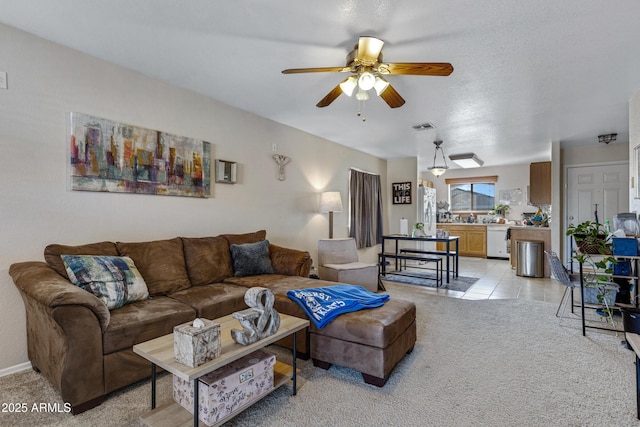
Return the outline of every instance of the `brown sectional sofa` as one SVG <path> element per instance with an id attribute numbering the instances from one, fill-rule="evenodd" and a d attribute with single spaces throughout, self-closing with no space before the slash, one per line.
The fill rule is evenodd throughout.
<path id="1" fill-rule="evenodd" d="M 133 353 L 132 345 L 173 332 L 173 326 L 201 317 L 212 319 L 245 309 L 244 295 L 248 287 L 274 283 L 273 290 L 318 286 L 318 281 L 307 278 L 312 261 L 308 252 L 288 249 L 271 244 L 269 254 L 276 274 L 234 278 L 229 244 L 251 243 L 266 239 L 265 230 L 253 233 L 199 238 L 178 238 L 140 243 L 102 242 L 78 246 L 50 245 L 45 249 L 45 262 L 25 262 L 13 264 L 9 271 L 24 301 L 27 319 L 28 356 L 34 368 L 48 378 L 61 394 L 64 401 L 71 404 L 73 413 L 78 413 L 100 404 L 108 393 L 150 376 L 150 363 Z M 74 285 L 69 281 L 61 258 L 61 254 L 127 256 L 132 258 L 146 282 L 151 298 L 110 310 L 92 294 Z M 299 307 L 278 291 L 276 309 L 283 313 L 305 317 Z M 298 348 L 304 357 L 309 355 L 308 330 L 298 334 Z"/>
<path id="2" fill-rule="evenodd" d="M 254 233 L 198 238 L 177 238 L 139 243 L 103 242 L 78 246 L 50 245 L 45 248 L 45 263 L 33 261 L 13 264 L 9 271 L 24 301 L 27 325 L 28 355 L 34 369 L 42 373 L 54 386 L 76 414 L 100 404 L 108 393 L 150 376 L 150 363 L 132 352 L 132 345 L 173 332 L 173 327 L 199 317 L 214 319 L 246 308 L 243 297 L 248 287 L 260 286 L 271 289 L 275 296 L 274 307 L 278 312 L 307 319 L 303 310 L 285 294 L 288 290 L 329 286 L 336 283 L 307 278 L 312 262 L 308 252 L 269 245 L 269 257 L 275 273 L 238 277 L 234 277 L 233 262 L 230 251 L 230 244 L 255 243 L 266 239 L 266 232 L 262 230 Z M 394 300 L 382 307 L 344 315 L 334 320 L 335 324 L 320 331 L 314 325 L 296 334 L 298 355 L 304 358 L 313 357 L 315 365 L 325 368 L 337 364 L 360 370 L 366 382 L 382 387 L 393 368 L 404 355 L 411 351 L 416 340 L 415 305 L 409 301 Z M 70 283 L 60 255 L 106 255 L 131 257 L 146 283 L 151 298 L 110 310 L 96 296 Z M 278 343 L 290 348 L 294 340 L 290 337 Z M 314 347 L 310 337 L 316 337 L 318 341 Z"/>

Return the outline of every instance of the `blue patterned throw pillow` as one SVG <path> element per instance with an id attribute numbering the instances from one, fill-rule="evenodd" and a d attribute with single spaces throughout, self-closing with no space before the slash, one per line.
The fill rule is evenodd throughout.
<path id="1" fill-rule="evenodd" d="M 230 247 L 233 263 L 234 273 L 234 277 L 240 277 L 264 274 L 273 274 L 274 270 L 269 255 L 269 240 L 264 240 L 255 243 L 239 244 L 231 244 Z"/>
<path id="2" fill-rule="evenodd" d="M 103 302 L 111 310 L 133 302 L 147 299 L 149 295 L 146 283 L 130 257 L 74 255 L 61 255 L 68 276 L 73 284 L 93 294 Z"/>

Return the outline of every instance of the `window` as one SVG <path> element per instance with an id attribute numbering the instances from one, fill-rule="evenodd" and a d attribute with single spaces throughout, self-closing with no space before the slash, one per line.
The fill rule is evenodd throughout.
<path id="1" fill-rule="evenodd" d="M 492 183 L 475 183 L 473 184 L 465 184 L 451 185 L 450 189 L 451 211 L 488 211 L 493 209 L 495 205 L 495 185 Z"/>
<path id="2" fill-rule="evenodd" d="M 461 211 L 488 211 L 493 209 L 495 205 L 495 183 L 499 177 L 496 176 L 486 176 L 482 177 L 456 178 L 445 179 L 445 183 L 449 185 L 449 199 L 452 212 Z"/>

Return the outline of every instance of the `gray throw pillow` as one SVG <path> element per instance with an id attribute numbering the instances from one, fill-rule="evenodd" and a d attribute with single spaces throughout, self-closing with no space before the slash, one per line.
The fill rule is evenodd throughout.
<path id="1" fill-rule="evenodd" d="M 254 243 L 240 244 L 231 244 L 230 249 L 232 257 L 235 277 L 240 277 L 264 274 L 274 274 L 274 270 L 269 255 L 269 240 L 265 240 Z"/>

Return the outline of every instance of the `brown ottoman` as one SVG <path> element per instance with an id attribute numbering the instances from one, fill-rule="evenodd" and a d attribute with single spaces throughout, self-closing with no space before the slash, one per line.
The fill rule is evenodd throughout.
<path id="1" fill-rule="evenodd" d="M 404 355 L 412 351 L 416 340 L 416 326 L 415 322 L 416 308 L 414 302 L 392 298 L 381 307 L 343 314 L 335 319 L 322 329 L 318 329 L 312 322 L 310 328 L 311 356 L 315 366 L 327 369 L 333 364 L 354 369 L 361 373 L 366 383 L 382 387 L 386 382 L 391 372 Z"/>

